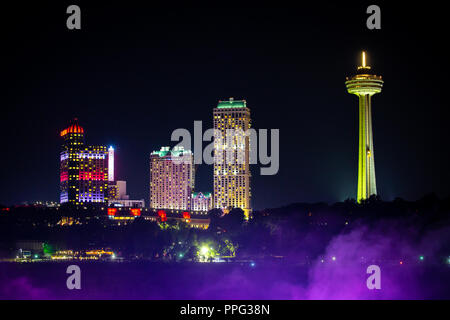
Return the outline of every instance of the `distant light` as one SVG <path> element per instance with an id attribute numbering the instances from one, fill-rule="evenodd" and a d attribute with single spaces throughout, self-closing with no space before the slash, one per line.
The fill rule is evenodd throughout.
<path id="1" fill-rule="evenodd" d="M 115 149 L 111 146 L 110 145 L 109 150 L 113 151 Z"/>
<path id="2" fill-rule="evenodd" d="M 34 257 L 35 258 L 37 259 L 39 257 L 38 254 L 35 254 Z"/>
<path id="3" fill-rule="evenodd" d="M 398 262 L 400 263 L 401 266 L 403 263 L 403 261 Z"/>
<path id="4" fill-rule="evenodd" d="M 179 256 L 181 258 L 184 256 L 183 253 L 179 253 L 178 257 Z"/>
<path id="5" fill-rule="evenodd" d="M 450 257 L 448 257 L 447 262 L 449 265 L 450 263 Z"/>
<path id="6" fill-rule="evenodd" d="M 208 247 L 204 246 L 200 249 L 201 254 L 206 255 L 208 253 L 209 249 Z"/>
<path id="7" fill-rule="evenodd" d="M 422 261 L 424 260 L 424 256 L 422 255 L 418 258 Z"/>
<path id="8" fill-rule="evenodd" d="M 336 261 L 336 257 L 334 255 L 332 258 L 333 261 Z"/>
<path id="9" fill-rule="evenodd" d="M 324 263 L 324 261 L 325 260 L 321 259 L 321 263 Z"/>

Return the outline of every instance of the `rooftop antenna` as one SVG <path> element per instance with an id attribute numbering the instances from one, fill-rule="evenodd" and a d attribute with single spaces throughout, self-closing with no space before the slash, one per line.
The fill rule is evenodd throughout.
<path id="1" fill-rule="evenodd" d="M 365 51 L 362 51 L 362 65 L 357 68 L 360 69 L 370 69 L 371 67 L 366 64 L 366 55 Z"/>

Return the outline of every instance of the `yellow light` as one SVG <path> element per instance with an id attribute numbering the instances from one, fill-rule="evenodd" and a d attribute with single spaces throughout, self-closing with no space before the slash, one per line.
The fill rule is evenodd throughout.
<path id="1" fill-rule="evenodd" d="M 366 67 L 366 58 L 364 50 L 362 53 L 362 67 Z"/>

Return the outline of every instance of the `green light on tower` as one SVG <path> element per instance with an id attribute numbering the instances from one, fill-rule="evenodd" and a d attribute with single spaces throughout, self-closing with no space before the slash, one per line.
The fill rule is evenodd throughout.
<path id="1" fill-rule="evenodd" d="M 358 165 L 358 177 L 357 200 L 359 204 L 362 200 L 367 199 L 372 195 L 377 195 L 374 160 L 374 154 L 372 130 L 371 98 L 375 93 L 380 93 L 384 82 L 381 76 L 374 75 L 370 67 L 366 63 L 366 57 L 365 52 L 362 52 L 362 63 L 357 70 L 357 74 L 351 77 L 347 77 L 346 86 L 349 93 L 357 95 L 359 99 L 359 142 Z"/>

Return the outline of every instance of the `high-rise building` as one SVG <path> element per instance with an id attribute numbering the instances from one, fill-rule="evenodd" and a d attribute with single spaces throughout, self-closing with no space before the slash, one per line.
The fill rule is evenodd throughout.
<path id="1" fill-rule="evenodd" d="M 249 162 L 250 137 L 246 132 L 251 126 L 250 109 L 246 107 L 246 100 L 235 100 L 231 98 L 227 101 L 219 101 L 217 107 L 213 109 L 215 135 L 214 146 L 214 183 L 213 208 L 222 209 L 226 214 L 230 208 L 242 208 L 247 218 L 251 211 L 250 169 Z"/>
<path id="2" fill-rule="evenodd" d="M 184 210 L 191 210 L 191 196 L 194 189 L 195 178 L 195 167 L 193 161 L 193 155 L 190 150 L 186 150 L 182 147 L 175 147 L 171 151 L 169 147 L 162 147 L 160 151 L 153 151 L 150 156 L 150 208 L 155 209 Z"/>
<path id="3" fill-rule="evenodd" d="M 208 212 L 211 208 L 212 204 L 212 200 L 211 193 L 201 192 L 196 192 L 192 193 L 192 211 L 201 212 Z"/>
<path id="4" fill-rule="evenodd" d="M 382 77 L 375 75 L 370 66 L 366 65 L 366 60 L 365 51 L 362 54 L 362 64 L 357 69 L 356 75 L 347 78 L 345 83 L 349 93 L 357 95 L 359 99 L 359 144 L 358 167 L 358 177 L 357 200 L 359 202 L 370 197 L 377 194 L 374 159 L 373 135 L 372 130 L 372 118 L 371 97 L 375 94 L 381 92 L 383 84 Z"/>
<path id="5" fill-rule="evenodd" d="M 68 203 L 73 205 L 92 204 L 102 204 L 107 202 L 108 198 L 108 152 L 106 146 L 86 146 L 84 140 L 84 130 L 77 122 L 76 118 L 72 124 L 60 134 L 63 139 L 62 149 L 60 156 L 60 203 Z"/>

